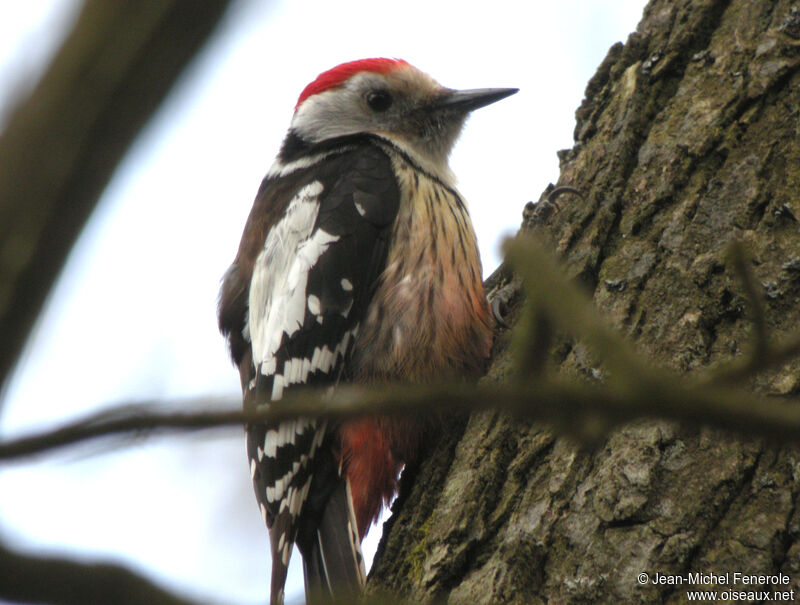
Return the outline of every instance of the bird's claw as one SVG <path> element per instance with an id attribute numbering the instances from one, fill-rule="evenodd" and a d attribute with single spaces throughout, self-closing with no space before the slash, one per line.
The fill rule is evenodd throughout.
<path id="1" fill-rule="evenodd" d="M 494 296 L 490 301 L 490 305 L 495 322 L 502 327 L 508 330 L 510 327 L 504 319 L 504 308 L 507 312 L 506 303 L 500 296 Z"/>
<path id="2" fill-rule="evenodd" d="M 558 197 L 566 193 L 570 193 L 576 195 L 583 201 L 585 200 L 581 192 L 576 188 L 568 186 L 560 186 L 555 188 L 547 195 L 546 201 L 555 207 L 556 211 L 560 211 L 560 206 L 557 201 Z"/>
<path id="3" fill-rule="evenodd" d="M 521 282 L 515 278 L 503 286 L 494 288 L 487 296 L 495 322 L 500 326 L 506 329 L 510 329 L 510 325 L 506 322 L 505 318 L 509 312 L 509 303 L 519 294 L 521 287 Z"/>

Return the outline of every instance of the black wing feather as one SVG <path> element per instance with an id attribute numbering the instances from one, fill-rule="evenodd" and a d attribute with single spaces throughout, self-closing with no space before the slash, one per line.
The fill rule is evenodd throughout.
<path id="1" fill-rule="evenodd" d="M 323 186 L 317 200 L 319 208 L 312 234 L 320 229 L 337 238 L 320 256 L 308 272 L 305 297 L 314 296 L 318 301 L 318 308 L 306 307 L 301 328 L 289 336 L 285 332 L 275 355 L 276 374 L 280 375 L 300 359 L 309 365 L 316 350 L 335 351 L 339 346 L 339 354 L 330 368 L 313 368 L 301 385 L 284 386 L 295 390 L 298 386 L 335 384 L 342 372 L 354 339 L 353 332 L 362 320 L 386 261 L 390 232 L 399 207 L 399 189 L 390 159 L 381 148 L 367 140 L 357 140 L 352 148 L 308 168 L 295 171 L 273 183 L 267 179 L 259 191 L 259 198 L 271 196 L 271 191 L 286 191 L 290 179 L 295 193 L 316 180 Z M 270 530 L 273 549 L 273 579 L 285 578 L 285 565 L 278 547 L 297 541 L 303 555 L 311 558 L 320 538 L 316 534 L 331 495 L 341 483 L 331 435 L 324 425 L 313 421 L 293 434 L 293 442 L 279 442 L 273 457 L 264 453 L 268 431 L 280 431 L 280 425 L 251 425 L 247 427 L 247 446 L 257 498 Z M 274 375 L 264 375 L 242 351 L 239 335 L 244 329 L 249 288 L 242 288 L 243 266 L 252 270 L 254 259 L 238 259 L 226 277 L 220 299 L 220 324 L 229 337 L 234 358 L 239 362 L 249 364 L 246 372 L 240 368 L 247 407 L 263 401 L 272 394 Z M 301 511 L 289 511 L 280 499 L 270 501 L 266 493 L 283 479 L 289 479 L 283 488 L 301 491 L 310 479 L 310 488 Z M 251 214 L 247 227 L 259 229 L 258 217 Z M 244 383 L 254 376 L 256 381 L 253 390 Z M 266 237 L 270 227 L 261 227 Z M 240 253 L 245 246 L 246 231 Z"/>

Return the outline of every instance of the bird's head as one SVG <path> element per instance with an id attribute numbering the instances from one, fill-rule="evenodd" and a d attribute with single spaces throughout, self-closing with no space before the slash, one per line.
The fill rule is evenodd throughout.
<path id="1" fill-rule="evenodd" d="M 290 130 L 290 137 L 297 137 L 301 144 L 308 145 L 346 135 L 369 133 L 387 138 L 425 163 L 446 168 L 448 155 L 460 132 L 466 118 L 472 110 L 488 105 L 515 93 L 518 89 L 511 88 L 455 90 L 444 87 L 428 75 L 400 59 L 373 58 L 345 63 L 321 74 L 302 91 L 297 103 Z"/>

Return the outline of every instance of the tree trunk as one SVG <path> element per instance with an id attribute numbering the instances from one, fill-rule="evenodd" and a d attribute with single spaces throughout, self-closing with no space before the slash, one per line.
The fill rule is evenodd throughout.
<path id="1" fill-rule="evenodd" d="M 652 0 L 627 44 L 615 44 L 589 84 L 577 117 L 574 148 L 561 153 L 561 184 L 580 188 L 586 200 L 561 198 L 557 213 L 527 208 L 524 228 L 532 229 L 562 257 L 570 275 L 586 285 L 607 321 L 632 339 L 641 353 L 674 370 L 689 373 L 739 355 L 747 346 L 754 328 L 739 281 L 726 263 L 725 252 L 731 238 L 744 242 L 753 260 L 751 269 L 762 287 L 770 339 L 800 327 L 800 3 L 787 1 Z M 709 590 L 794 590 L 793 599 L 800 599 L 800 515 L 795 506 L 800 488 L 800 452 L 714 430 L 648 419 L 613 431 L 602 446 L 590 452 L 548 431 L 495 413 L 482 413 L 452 424 L 412 477 L 405 478 L 371 573 L 370 586 L 414 601 L 463 603 L 612 602 L 687 602 L 687 591 L 703 583 Z M 593 380 L 602 375 L 581 343 L 564 339 L 552 354 L 559 371 Z M 800 394 L 800 360 L 759 375 L 749 386 L 769 395 L 784 397 Z M 487 381 L 503 381 L 508 375 L 507 331 L 497 335 L 496 354 Z M 735 573 L 784 576 L 789 583 L 749 585 L 733 577 Z M 689 573 L 727 573 L 729 577 L 697 579 Z M 652 583 L 657 573 L 682 585 Z M 640 573 L 648 573 L 650 580 L 640 585 Z"/>

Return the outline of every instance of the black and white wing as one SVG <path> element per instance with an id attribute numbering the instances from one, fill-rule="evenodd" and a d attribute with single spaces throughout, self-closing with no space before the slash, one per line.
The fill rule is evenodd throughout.
<path id="1" fill-rule="evenodd" d="M 242 373 L 246 404 L 280 399 L 287 390 L 304 385 L 335 384 L 342 372 L 378 278 L 385 264 L 390 231 L 399 206 L 399 190 L 390 160 L 377 146 L 364 142 L 347 151 L 306 168 L 301 168 L 263 185 L 258 196 L 269 196 L 272 190 L 286 192 L 287 181 L 293 183 L 284 213 L 266 229 L 266 236 L 253 264 L 247 298 L 247 312 L 240 333 L 250 344 L 250 352 L 239 361 L 251 367 Z M 247 448 L 257 498 L 271 535 L 273 558 L 273 586 L 283 586 L 293 543 L 297 541 L 307 561 L 314 542 L 320 542 L 317 532 L 328 502 L 350 500 L 330 497 L 342 482 L 328 442 L 330 435 L 324 422 L 311 418 L 300 418 L 273 425 L 252 425 L 247 427 Z M 241 289 L 224 283 L 223 298 L 226 289 L 244 299 Z M 354 527 L 351 509 L 339 513 L 348 516 L 346 526 Z M 358 536 L 354 530 L 348 538 L 358 552 Z M 258 226 L 252 215 L 248 225 Z M 235 279 L 243 279 L 238 268 Z"/>

